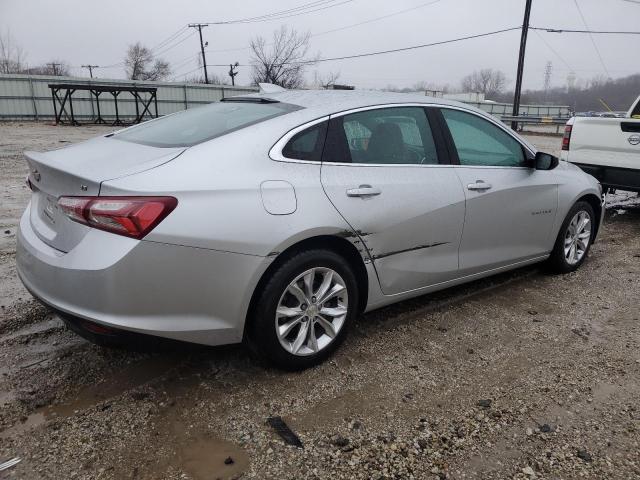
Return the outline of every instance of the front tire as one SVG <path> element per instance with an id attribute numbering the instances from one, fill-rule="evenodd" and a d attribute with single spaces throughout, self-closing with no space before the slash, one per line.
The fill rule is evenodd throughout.
<path id="1" fill-rule="evenodd" d="M 593 240 L 595 235 L 596 216 L 592 207 L 589 203 L 582 201 L 578 201 L 569 211 L 561 227 L 548 263 L 552 271 L 559 273 L 568 273 L 574 271 L 580 267 L 588 255 Z"/>
<path id="2" fill-rule="evenodd" d="M 287 370 L 300 370 L 319 364 L 331 355 L 343 341 L 356 314 L 359 302 L 356 278 L 347 261 L 335 252 L 322 249 L 315 249 L 295 254 L 283 262 L 273 273 L 260 292 L 250 317 L 247 332 L 247 341 L 251 349 L 264 359 L 278 367 Z"/>

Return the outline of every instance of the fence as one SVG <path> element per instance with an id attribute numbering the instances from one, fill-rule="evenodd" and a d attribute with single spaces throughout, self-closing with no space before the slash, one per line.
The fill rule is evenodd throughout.
<path id="1" fill-rule="evenodd" d="M 0 74 L 0 120 L 54 120 L 55 116 L 51 92 L 48 86 L 51 83 L 72 82 L 90 85 L 116 85 L 129 86 L 133 85 L 157 87 L 158 115 L 165 115 L 200 105 L 218 101 L 225 97 L 256 92 L 257 88 L 183 83 L 163 83 L 142 81 L 93 79 L 69 77 L 10 74 Z M 96 104 L 89 91 L 77 91 L 72 98 L 75 117 L 80 121 L 88 121 L 95 116 Z M 136 116 L 134 97 L 128 94 L 122 94 L 118 99 L 119 117 L 132 121 Z M 102 117 L 106 120 L 115 120 L 115 111 L 113 99 L 109 96 L 100 96 L 100 109 Z"/>
<path id="2" fill-rule="evenodd" d="M 567 106 L 551 105 L 520 105 L 520 109 L 519 116 L 548 117 L 570 118 L 573 114 L 571 107 Z M 486 102 L 464 102 L 500 118 L 512 115 L 512 111 L 513 105 L 509 103 Z"/>
<path id="3" fill-rule="evenodd" d="M 70 82 L 92 85 L 152 86 L 157 88 L 158 115 L 164 115 L 188 108 L 221 100 L 225 97 L 256 92 L 257 88 L 183 83 L 165 83 L 127 80 L 111 80 L 31 75 L 14 74 L 0 74 L 0 120 L 54 120 L 55 116 L 51 92 L 48 84 Z M 521 105 L 520 116 L 568 118 L 572 115 L 570 107 L 550 105 Z M 73 96 L 74 116 L 80 121 L 94 119 L 96 112 L 95 101 L 88 91 L 76 91 Z M 465 102 L 500 118 L 512 115 L 512 104 L 504 103 L 467 101 Z M 128 94 L 122 94 L 118 99 L 119 117 L 129 120 L 135 119 L 136 115 L 134 98 Z M 114 101 L 109 94 L 100 97 L 100 111 L 103 118 L 108 121 L 116 120 Z"/>
<path id="4" fill-rule="evenodd" d="M 500 118 L 513 115 L 513 105 L 510 103 L 496 102 L 485 99 L 485 93 L 477 92 L 455 93 L 447 93 L 437 90 L 426 90 L 424 95 L 458 101 L 471 105 L 497 117 Z M 567 119 L 574 115 L 570 106 L 556 105 L 521 104 L 519 109 L 518 116 L 546 117 L 567 118 Z"/>

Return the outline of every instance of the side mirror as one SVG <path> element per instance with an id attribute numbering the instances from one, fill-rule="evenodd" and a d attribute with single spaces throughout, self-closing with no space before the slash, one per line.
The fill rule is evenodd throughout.
<path id="1" fill-rule="evenodd" d="M 534 165 L 536 170 L 551 170 L 555 168 L 559 165 L 559 159 L 553 155 L 538 151 L 535 156 Z"/>

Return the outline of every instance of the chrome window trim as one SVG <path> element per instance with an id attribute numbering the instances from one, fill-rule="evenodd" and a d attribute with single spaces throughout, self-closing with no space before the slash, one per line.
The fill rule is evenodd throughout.
<path id="1" fill-rule="evenodd" d="M 271 147 L 268 154 L 271 159 L 275 161 L 292 163 L 321 164 L 321 161 L 294 159 L 286 157 L 282 154 L 282 150 L 293 136 L 302 131 L 319 123 L 343 116 L 364 111 L 389 108 L 412 107 L 424 108 L 428 107 L 457 110 L 474 115 L 491 123 L 509 135 L 533 156 L 537 152 L 524 142 L 510 129 L 501 122 L 488 114 L 482 115 L 475 111 L 454 105 L 431 103 L 407 102 L 409 103 L 399 103 L 379 104 L 354 108 L 338 112 L 318 118 L 300 125 L 288 131 Z M 340 166 L 361 166 L 368 167 L 372 166 L 383 167 L 446 167 L 518 169 L 530 170 L 530 167 L 490 166 L 472 166 L 445 164 L 390 164 L 378 163 L 374 164 L 343 162 L 325 162 Z"/>
<path id="2" fill-rule="evenodd" d="M 361 167 L 375 167 L 379 168 L 386 167 L 405 167 L 423 168 L 427 167 L 434 168 L 449 168 L 454 167 L 457 165 L 445 164 L 417 164 L 413 163 L 409 164 L 395 164 L 373 163 L 362 163 L 340 162 L 324 162 L 324 165 L 330 166 L 334 166 Z"/>
<path id="3" fill-rule="evenodd" d="M 282 153 L 284 148 L 292 137 L 298 133 L 317 124 L 321 123 L 330 119 L 329 115 L 307 122 L 290 130 L 281 137 L 271 148 L 268 154 L 271 159 L 275 161 L 291 163 L 321 164 L 321 161 L 286 158 Z"/>

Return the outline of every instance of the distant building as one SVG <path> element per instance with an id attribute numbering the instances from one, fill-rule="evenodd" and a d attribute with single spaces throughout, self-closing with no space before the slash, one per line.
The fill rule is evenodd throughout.
<path id="1" fill-rule="evenodd" d="M 480 92 L 451 93 L 445 93 L 441 91 L 435 90 L 426 90 L 425 92 L 426 96 L 430 96 L 433 97 L 459 101 L 463 102 L 478 103 L 487 101 L 485 98 L 485 94 Z"/>
<path id="2" fill-rule="evenodd" d="M 327 89 L 334 90 L 354 90 L 355 88 L 355 86 L 344 85 L 336 84 L 332 84 L 327 86 Z"/>

